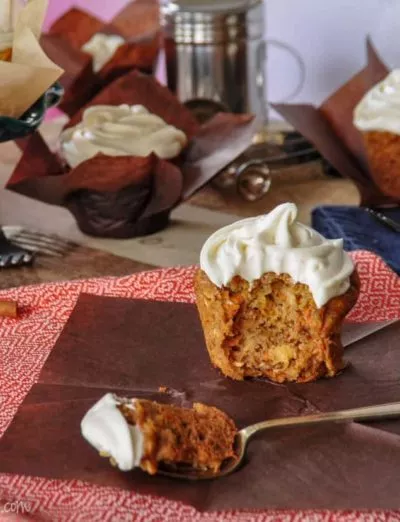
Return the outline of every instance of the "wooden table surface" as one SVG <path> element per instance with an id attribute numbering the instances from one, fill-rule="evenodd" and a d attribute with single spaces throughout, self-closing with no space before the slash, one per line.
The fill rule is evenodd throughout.
<path id="1" fill-rule="evenodd" d="M 67 280 L 82 279 L 106 276 L 122 276 L 155 268 L 155 266 L 143 263 L 111 254 L 107 252 L 82 246 L 78 246 L 63 257 L 53 257 L 42 255 L 37 256 L 32 266 L 2 269 L 0 277 L 0 289 L 4 289 L 24 285 L 38 284 L 48 282 Z"/>
<path id="2" fill-rule="evenodd" d="M 359 198 L 357 190 L 351 181 L 338 178 L 331 178 L 324 175 L 318 162 L 286 168 L 274 174 L 272 186 L 267 195 L 255 204 L 243 201 L 233 188 L 226 190 L 217 189 L 210 185 L 194 196 L 191 201 L 173 211 L 171 224 L 166 230 L 144 238 L 116 240 L 93 238 L 82 234 L 78 229 L 72 216 L 63 208 L 50 206 L 8 191 L 3 188 L 20 156 L 18 148 L 12 142 L 0 144 L 0 225 L 22 225 L 28 229 L 57 234 L 77 242 L 79 246 L 62 259 L 39 255 L 32 267 L 1 270 L 0 288 L 10 287 L 52 281 L 113 275 L 120 276 L 160 266 L 184 265 L 197 263 L 200 249 L 206 238 L 217 229 L 234 221 L 240 216 L 252 216 L 267 212 L 281 202 L 292 201 L 298 205 L 300 219 L 306 223 L 310 223 L 310 211 L 315 206 L 323 204 L 358 204 Z M 42 125 L 42 133 L 52 148 L 56 145 L 62 121 L 56 121 Z"/>

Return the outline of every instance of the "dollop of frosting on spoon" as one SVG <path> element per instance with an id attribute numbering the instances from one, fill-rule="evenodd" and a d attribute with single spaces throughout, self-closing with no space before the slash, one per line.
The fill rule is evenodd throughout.
<path id="1" fill-rule="evenodd" d="M 101 398 L 86 414 L 81 422 L 81 432 L 84 438 L 98 451 L 105 456 L 109 456 L 113 459 L 120 470 L 124 471 L 128 471 L 140 465 L 144 450 L 144 437 L 139 427 L 129 424 L 121 412 L 118 407 L 125 403 L 131 405 L 134 409 L 134 401 L 129 401 L 122 399 L 111 393 L 108 393 Z"/>

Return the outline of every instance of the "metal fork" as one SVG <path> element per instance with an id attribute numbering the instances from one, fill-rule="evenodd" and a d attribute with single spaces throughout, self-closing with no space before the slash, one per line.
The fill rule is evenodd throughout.
<path id="1" fill-rule="evenodd" d="M 207 480 L 219 478 L 232 473 L 240 468 L 244 462 L 248 445 L 252 438 L 257 434 L 269 429 L 298 426 L 304 426 L 328 423 L 342 423 L 355 421 L 362 422 L 396 418 L 400 417 L 400 402 L 392 403 L 339 411 L 294 417 L 275 419 L 262 422 L 244 428 L 237 433 L 235 440 L 235 448 L 237 457 L 228 461 L 218 472 L 199 470 L 191 468 L 187 468 L 179 470 L 169 470 L 166 468 L 159 469 L 157 473 L 173 478 L 188 480 Z"/>
<path id="2" fill-rule="evenodd" d="M 34 253 L 30 252 L 15 245 L 9 241 L 5 236 L 0 229 L 0 268 L 4 268 L 15 267 L 19 266 L 28 265 L 32 263 L 34 257 Z"/>
<path id="3" fill-rule="evenodd" d="M 56 257 L 62 257 L 78 246 L 76 243 L 62 238 L 54 234 L 45 234 L 39 231 L 27 230 L 20 226 L 3 226 L 2 230 L 6 238 L 14 244 L 28 251 L 40 254 Z"/>

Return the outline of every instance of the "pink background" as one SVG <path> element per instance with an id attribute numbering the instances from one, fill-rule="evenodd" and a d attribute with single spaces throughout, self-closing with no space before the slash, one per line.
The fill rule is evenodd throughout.
<path id="1" fill-rule="evenodd" d="M 327 0 L 320 2 L 313 0 L 303 0 L 296 2 L 292 0 L 264 0 L 267 20 L 267 37 L 281 41 L 295 48 L 304 60 L 306 68 L 306 81 L 302 91 L 296 98 L 289 100 L 294 103 L 320 103 L 343 83 L 365 65 L 365 36 L 370 34 L 378 51 L 391 68 L 400 66 L 399 38 L 400 28 L 400 1 L 392 0 L 365 0 L 352 2 L 348 0 Z M 293 90 L 298 81 L 298 68 L 290 54 L 272 46 L 268 50 L 267 79 L 267 90 L 269 101 L 276 102 Z M 65 11 L 75 5 L 79 6 L 105 19 L 110 19 L 130 0 L 49 0 L 49 9 L 46 27 Z"/>
<path id="2" fill-rule="evenodd" d="M 68 9 L 74 6 L 78 6 L 106 20 L 111 18 L 130 1 L 128 0 L 53 0 L 49 0 L 49 7 L 45 27 L 45 29 L 63 13 Z"/>
<path id="3" fill-rule="evenodd" d="M 62 15 L 67 10 L 75 6 L 79 7 L 89 12 L 106 21 L 110 20 L 116 14 L 126 5 L 132 0 L 49 0 L 49 4 L 44 29 L 46 31 L 54 21 Z M 166 74 L 163 60 L 161 54 L 156 70 L 156 76 L 161 83 L 165 83 Z M 48 120 L 60 116 L 60 111 L 56 108 L 49 110 L 46 116 Z"/>

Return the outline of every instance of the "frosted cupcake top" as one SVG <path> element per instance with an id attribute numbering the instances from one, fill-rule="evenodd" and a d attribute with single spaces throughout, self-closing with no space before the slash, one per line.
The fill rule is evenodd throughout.
<path id="1" fill-rule="evenodd" d="M 395 69 L 385 79 L 370 89 L 355 108 L 353 121 L 355 126 L 361 131 L 384 131 L 396 134 L 400 134 L 400 69 Z"/>
<path id="2" fill-rule="evenodd" d="M 100 71 L 105 64 L 113 57 L 117 49 L 125 43 L 125 39 L 119 35 L 111 35 L 100 33 L 96 33 L 91 39 L 82 46 L 82 50 L 92 56 L 93 62 L 93 71 L 96 72 Z"/>
<path id="3" fill-rule="evenodd" d="M 328 240 L 311 228 L 296 221 L 298 211 L 296 205 L 289 203 L 280 205 L 266 215 L 242 220 L 225 227 L 212 234 L 201 249 L 200 262 L 201 268 L 218 288 L 227 285 L 236 274 L 251 283 L 258 279 L 265 273 L 288 274 L 294 281 L 308 285 L 317 307 L 321 307 L 334 297 L 341 295 L 347 291 L 350 285 L 350 276 L 354 269 L 353 261 L 344 250 L 342 239 Z"/>
<path id="4" fill-rule="evenodd" d="M 139 466 L 144 450 L 144 437 L 139 427 L 135 426 L 129 424 L 121 412 L 118 407 L 125 403 L 134 409 L 134 402 L 118 398 L 115 394 L 108 393 L 99 400 L 86 414 L 81 423 L 81 431 L 84 438 L 96 449 L 104 456 L 108 456 L 113 459 L 120 470 L 125 471 L 131 470 L 135 467 Z"/>
<path id="5" fill-rule="evenodd" d="M 84 111 L 82 121 L 77 126 L 66 129 L 61 135 L 61 147 L 63 155 L 70 166 L 75 167 L 80 163 L 100 153 L 110 156 L 123 156 L 128 155 L 145 157 L 153 153 L 163 159 L 171 159 L 178 156 L 187 143 L 187 137 L 182 131 L 173 126 L 169 125 L 161 118 L 151 113 L 144 107 L 140 105 L 131 106 L 124 104 L 119 106 L 107 105 L 98 105 L 90 107 Z"/>

